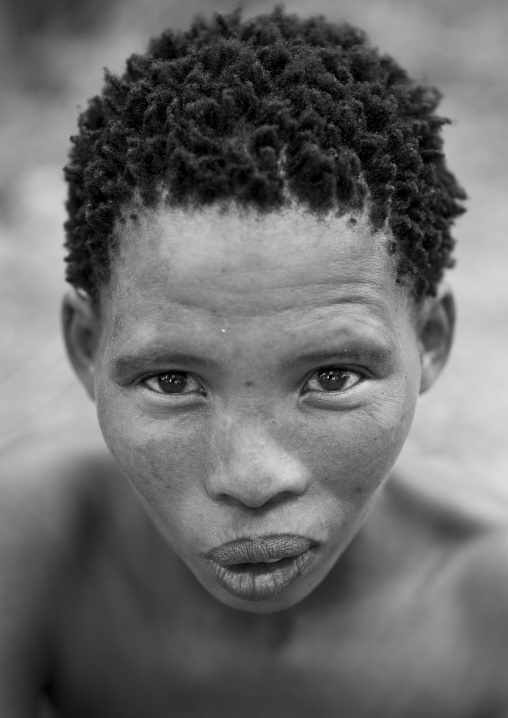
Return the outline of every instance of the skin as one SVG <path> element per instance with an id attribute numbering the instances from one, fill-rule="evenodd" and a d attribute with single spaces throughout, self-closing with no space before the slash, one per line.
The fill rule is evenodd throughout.
<path id="1" fill-rule="evenodd" d="M 387 236 L 372 233 L 365 217 L 347 215 L 320 220 L 298 208 L 265 217 L 214 208 L 190 214 L 165 208 L 150 211 L 138 207 L 135 221 L 130 207 L 118 227 L 119 253 L 97 310 L 85 294 L 70 292 L 64 300 L 64 333 L 71 362 L 95 404 L 108 450 L 56 438 L 55 444 L 14 454 L 4 465 L 0 512 L 0 616 L 0 650 L 0 707 L 7 718 L 32 716 L 44 690 L 66 716 L 234 717 L 380 716 L 504 718 L 507 706 L 508 588 L 506 525 L 508 510 L 437 466 L 404 464 L 392 469 L 410 428 L 418 395 L 432 385 L 447 360 L 453 334 L 454 304 L 447 286 L 415 307 L 407 287 L 396 283 L 394 259 L 386 250 Z M 287 533 L 309 536 L 316 548 L 305 572 L 283 591 L 262 600 L 241 600 L 218 583 L 202 554 L 228 540 Z M 181 394 L 161 394 L 160 376 L 174 371 L 184 378 Z M 334 391 L 323 391 L 321 371 L 332 368 L 337 372 Z"/>
<path id="2" fill-rule="evenodd" d="M 322 220 L 294 209 L 275 216 L 242 215 L 235 210 L 222 214 L 215 208 L 192 216 L 163 209 L 126 222 L 121 228 L 120 255 L 101 298 L 101 319 L 88 323 L 90 351 L 75 358 L 75 364 L 97 406 L 98 418 L 108 447 L 135 488 L 163 537 L 213 597 L 229 606 L 248 611 L 271 612 L 289 608 L 305 598 L 323 580 L 360 527 L 378 491 L 386 479 L 408 434 L 420 390 L 429 386 L 447 355 L 453 325 L 451 295 L 416 311 L 408 303 L 407 290 L 396 283 L 393 263 L 382 235 L 373 237 L 366 219 L 347 216 Z M 240 538 L 256 538 L 274 534 L 299 534 L 316 543 L 316 556 L 300 580 L 267 601 L 244 601 L 220 587 L 201 556 L 218 545 Z M 163 395 L 156 376 L 174 370 L 188 373 L 181 395 Z M 315 374 L 329 367 L 343 371 L 344 389 L 326 393 Z M 424 335 L 429 321 L 440 322 L 439 350 Z"/>

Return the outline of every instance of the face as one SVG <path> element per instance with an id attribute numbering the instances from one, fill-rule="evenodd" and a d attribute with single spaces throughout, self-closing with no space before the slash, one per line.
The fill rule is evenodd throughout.
<path id="1" fill-rule="evenodd" d="M 377 493 L 387 477 L 409 432 L 425 364 L 418 319 L 405 288 L 395 283 L 394 265 L 382 234 L 373 235 L 365 218 L 346 216 L 321 220 L 296 208 L 263 217 L 212 208 L 192 213 L 163 208 L 142 213 L 120 226 L 120 248 L 109 284 L 102 289 L 100 318 L 94 323 L 95 343 L 89 354 L 86 382 L 95 399 L 100 423 L 108 447 L 144 502 L 160 533 L 210 594 L 226 605 L 253 612 L 279 611 L 298 603 L 319 585 L 360 528 Z"/>

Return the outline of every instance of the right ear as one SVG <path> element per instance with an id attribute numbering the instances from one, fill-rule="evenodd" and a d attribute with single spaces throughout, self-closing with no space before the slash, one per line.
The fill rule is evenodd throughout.
<path id="1" fill-rule="evenodd" d="M 71 290 L 64 296 L 62 304 L 62 325 L 65 344 L 70 361 L 78 377 L 81 381 L 92 400 L 94 399 L 94 386 L 95 364 L 100 335 L 100 322 L 97 310 L 93 306 L 90 296 L 83 290 Z"/>

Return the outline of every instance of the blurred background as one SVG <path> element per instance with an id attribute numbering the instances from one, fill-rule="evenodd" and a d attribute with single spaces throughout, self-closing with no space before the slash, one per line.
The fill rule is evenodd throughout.
<path id="1" fill-rule="evenodd" d="M 120 72 L 129 53 L 144 50 L 150 36 L 169 26 L 185 28 L 196 12 L 228 11 L 236 7 L 236 0 L 0 0 L 0 450 L 20 443 L 29 448 L 30 442 L 58 432 L 96 432 L 94 410 L 67 364 L 59 331 L 59 302 L 64 288 L 62 256 L 65 188 L 62 171 L 79 108 L 102 86 L 103 67 Z M 508 495 L 508 172 L 506 168 L 508 149 L 508 2 L 500 0 L 286 0 L 286 9 L 306 15 L 322 12 L 334 20 L 345 19 L 366 29 L 375 45 L 395 56 L 412 74 L 440 87 L 445 96 L 440 112 L 454 120 L 444 133 L 449 164 L 469 193 L 469 210 L 456 227 L 458 265 L 448 277 L 458 297 L 459 319 L 455 349 L 447 369 L 432 391 L 422 397 L 407 449 L 449 463 L 468 476 Z M 272 9 L 273 2 L 244 0 L 245 17 Z"/>

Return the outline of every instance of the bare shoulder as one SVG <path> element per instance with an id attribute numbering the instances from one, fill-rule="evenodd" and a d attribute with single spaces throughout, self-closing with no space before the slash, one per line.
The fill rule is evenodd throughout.
<path id="1" fill-rule="evenodd" d="M 453 583 L 457 602 L 466 621 L 467 633 L 475 652 L 475 660 L 481 665 L 489 667 L 488 680 L 492 696 L 497 696 L 497 702 L 502 710 L 501 715 L 508 715 L 508 529 L 499 528 L 485 533 L 472 542 L 458 555 L 452 570 Z"/>
<path id="2" fill-rule="evenodd" d="M 393 499 L 404 506 L 405 511 L 411 513 L 415 521 L 437 532 L 441 531 L 459 539 L 464 538 L 464 547 L 469 543 L 468 539 L 476 540 L 508 530 L 508 476 L 506 492 L 502 492 L 496 487 L 484 481 L 466 468 L 447 459 L 436 457 L 426 457 L 410 452 L 403 452 L 396 465 L 389 486 Z"/>
<path id="3" fill-rule="evenodd" d="M 399 512 L 410 517 L 413 528 L 444 547 L 449 560 L 445 564 L 461 584 L 461 592 L 467 584 L 472 589 L 462 593 L 467 602 L 469 595 L 473 596 L 472 605 L 477 612 L 488 605 L 490 614 L 493 606 L 487 599 L 488 594 L 499 610 L 508 612 L 508 480 L 506 493 L 481 481 L 461 467 L 445 460 L 435 459 L 420 459 L 416 461 L 412 456 L 406 456 L 397 466 L 389 486 L 392 501 L 399 504 Z M 475 585 L 480 590 L 477 594 L 474 589 Z"/>
<path id="4" fill-rule="evenodd" d="M 73 529 L 77 529 L 85 508 L 88 504 L 96 504 L 100 493 L 104 491 L 106 474 L 117 471 L 105 447 L 96 437 L 81 437 L 62 434 L 44 438 L 44 440 L 27 441 L 0 454 L 0 544 L 8 552 L 14 548 L 30 550 L 36 545 L 39 550 L 39 558 L 57 549 L 62 556 L 71 544 L 62 541 L 63 537 L 70 539 Z"/>
<path id="5" fill-rule="evenodd" d="M 2 453 L 0 457 L 0 711 L 2 715 L 24 716 L 31 713 L 44 683 L 48 659 L 51 652 L 52 622 L 59 609 L 62 588 L 82 542 L 83 526 L 90 507 L 96 505 L 101 483 L 100 473 L 106 471 L 107 459 L 98 446 L 94 451 L 89 443 L 79 449 L 79 442 L 65 437 L 54 437 L 39 441 L 27 441 Z"/>
<path id="6" fill-rule="evenodd" d="M 467 665 L 466 672 L 485 694 L 485 703 L 489 708 L 485 715 L 508 716 L 508 485 L 506 494 L 491 486 L 486 485 L 460 467 L 445 461 L 415 461 L 410 455 L 400 462 L 391 489 L 394 496 L 412 516 L 413 525 L 421 528 L 435 545 L 443 545 L 441 567 L 436 579 L 436 595 L 447 617 L 445 625 L 457 637 L 457 657 Z"/>

